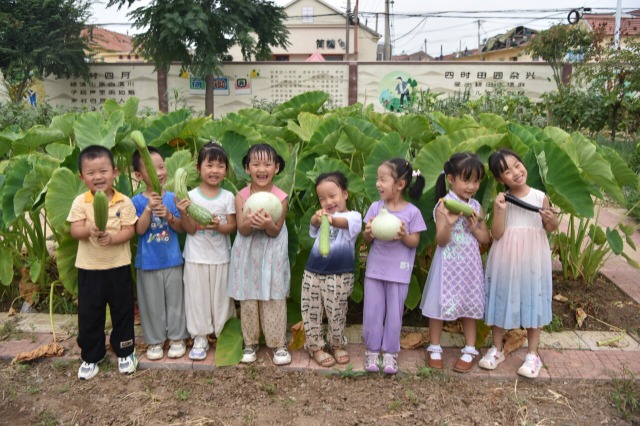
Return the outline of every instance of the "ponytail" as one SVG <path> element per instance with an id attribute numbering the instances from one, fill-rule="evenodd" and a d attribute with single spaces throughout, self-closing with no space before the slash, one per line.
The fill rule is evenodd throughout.
<path id="1" fill-rule="evenodd" d="M 426 182 L 419 170 L 414 171 L 410 163 L 406 160 L 402 158 L 393 158 L 382 163 L 383 164 L 390 168 L 395 179 L 396 180 L 405 180 L 405 186 L 402 192 L 408 192 L 409 197 L 415 200 L 419 199 L 425 186 Z M 415 183 L 411 183 L 415 177 Z"/>

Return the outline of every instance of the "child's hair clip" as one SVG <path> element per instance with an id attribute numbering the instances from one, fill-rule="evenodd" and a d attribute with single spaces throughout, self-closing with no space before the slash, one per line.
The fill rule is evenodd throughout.
<path id="1" fill-rule="evenodd" d="M 419 169 L 418 170 L 414 170 L 412 173 L 412 177 L 415 178 L 422 175 L 421 174 L 421 173 Z"/>

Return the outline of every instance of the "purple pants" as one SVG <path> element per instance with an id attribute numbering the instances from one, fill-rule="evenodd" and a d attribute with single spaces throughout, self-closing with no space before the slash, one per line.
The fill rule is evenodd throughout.
<path id="1" fill-rule="evenodd" d="M 363 340 L 368 351 L 399 354 L 400 348 L 400 338 L 405 300 L 407 296 L 409 287 L 407 283 L 399 283 L 374 279 L 366 277 L 364 283 Z"/>

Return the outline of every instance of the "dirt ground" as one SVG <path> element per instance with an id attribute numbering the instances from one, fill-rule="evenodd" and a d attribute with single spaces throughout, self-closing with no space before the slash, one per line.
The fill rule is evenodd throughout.
<path id="1" fill-rule="evenodd" d="M 445 373 L 435 373 L 426 369 L 415 374 L 392 377 L 373 376 L 323 375 L 312 372 L 285 372 L 273 367 L 239 367 L 206 372 L 192 371 L 142 370 L 131 376 L 121 376 L 114 365 L 103 364 L 99 376 L 89 381 L 79 381 L 76 377 L 78 362 L 59 362 L 44 360 L 32 364 L 12 366 L 5 362 L 0 363 L 0 386 L 2 393 L 0 404 L 0 424 L 72 425 L 77 424 L 123 425 L 128 424 L 233 425 L 256 424 L 308 425 L 405 424 L 486 425 L 521 425 L 579 424 L 627 425 L 640 424 L 640 414 L 636 412 L 625 419 L 614 406 L 623 382 L 568 382 L 562 383 L 524 380 L 512 381 L 496 381 L 455 377 Z M 626 385 L 635 385 L 636 398 L 640 389 L 637 382 L 625 381 Z"/>

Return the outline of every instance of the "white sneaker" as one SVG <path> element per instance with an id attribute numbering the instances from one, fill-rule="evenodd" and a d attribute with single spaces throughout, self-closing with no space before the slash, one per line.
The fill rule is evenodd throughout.
<path id="1" fill-rule="evenodd" d="M 380 356 L 379 352 L 366 351 L 365 353 L 364 368 L 366 372 L 376 373 L 380 371 Z"/>
<path id="2" fill-rule="evenodd" d="M 273 364 L 278 365 L 286 365 L 291 363 L 291 356 L 285 346 L 277 348 L 273 348 Z"/>
<path id="3" fill-rule="evenodd" d="M 501 363 L 505 360 L 505 356 L 504 356 L 503 352 L 499 352 L 495 346 L 492 346 L 479 362 L 478 364 L 481 368 L 489 370 L 493 370 Z"/>
<path id="4" fill-rule="evenodd" d="M 94 377 L 98 373 L 99 369 L 97 363 L 82 362 L 82 363 L 78 371 L 78 378 L 84 380 L 88 380 Z"/>
<path id="5" fill-rule="evenodd" d="M 194 342 L 193 346 L 189 354 L 189 358 L 195 360 L 204 360 L 207 356 L 207 352 L 209 348 L 209 344 L 208 340 L 206 336 L 196 336 Z"/>
<path id="6" fill-rule="evenodd" d="M 538 377 L 542 364 L 540 357 L 535 353 L 528 353 L 525 358 L 525 361 L 519 369 L 518 372 L 519 375 L 530 378 L 534 378 Z"/>
<path id="7" fill-rule="evenodd" d="M 243 349 L 243 353 L 241 361 L 243 363 L 252 363 L 256 361 L 257 359 L 257 353 L 258 345 L 248 345 Z"/>
<path id="8" fill-rule="evenodd" d="M 184 340 L 171 340 L 169 349 L 167 354 L 168 358 L 180 358 L 184 356 L 186 352 L 186 345 Z"/>
<path id="9" fill-rule="evenodd" d="M 163 345 L 161 344 L 153 344 L 148 346 L 146 353 L 146 358 L 149 360 L 158 360 L 162 358 L 163 358 L 164 354 L 163 349 Z"/>
<path id="10" fill-rule="evenodd" d="M 135 351 L 129 355 L 125 357 L 118 357 L 118 368 L 120 373 L 125 374 L 129 374 L 133 373 L 137 370 L 138 361 L 135 355 Z"/>
<path id="11" fill-rule="evenodd" d="M 397 354 L 389 353 L 383 353 L 383 372 L 386 374 L 396 374 L 398 371 L 398 367 Z"/>

